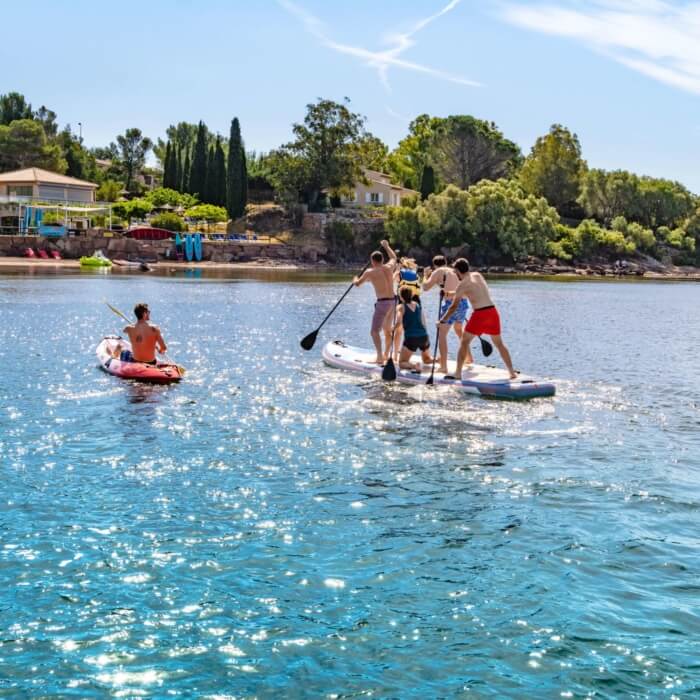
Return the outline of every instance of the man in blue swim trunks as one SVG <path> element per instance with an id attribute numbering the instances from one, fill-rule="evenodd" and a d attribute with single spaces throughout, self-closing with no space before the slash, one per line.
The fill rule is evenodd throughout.
<path id="1" fill-rule="evenodd" d="M 453 268 L 448 266 L 446 259 L 443 255 L 436 255 L 432 261 L 433 269 L 429 277 L 423 281 L 423 292 L 438 284 L 441 290 L 441 301 L 439 318 L 442 318 L 453 301 L 455 292 L 459 283 L 459 278 Z M 447 322 L 440 325 L 438 333 L 439 361 L 439 372 L 447 374 L 448 370 L 447 364 L 448 356 L 448 334 L 451 327 L 461 342 L 463 327 L 469 307 L 467 299 L 462 298 L 456 311 L 452 314 Z M 470 352 L 465 361 L 472 364 L 473 360 Z"/>

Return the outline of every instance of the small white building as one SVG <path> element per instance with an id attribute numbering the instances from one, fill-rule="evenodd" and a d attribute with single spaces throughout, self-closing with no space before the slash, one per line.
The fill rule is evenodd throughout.
<path id="1" fill-rule="evenodd" d="M 391 183 L 390 175 L 365 168 L 364 174 L 365 182 L 361 181 L 356 182 L 350 195 L 342 198 L 342 205 L 347 206 L 373 206 L 382 205 L 399 206 L 404 198 L 416 195 L 420 196 L 420 192 Z"/>
<path id="2" fill-rule="evenodd" d="M 0 174 L 0 201 L 10 202 L 35 201 L 90 204 L 95 202 L 95 191 L 99 188 L 97 184 L 45 170 L 40 168 L 34 167 Z"/>

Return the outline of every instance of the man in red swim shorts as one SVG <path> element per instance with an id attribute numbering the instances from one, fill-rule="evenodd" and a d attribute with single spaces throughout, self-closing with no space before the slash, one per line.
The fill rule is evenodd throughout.
<path id="1" fill-rule="evenodd" d="M 490 336 L 493 343 L 498 350 L 508 370 L 511 380 L 518 376 L 514 369 L 510 354 L 501 337 L 501 330 L 500 317 L 491 297 L 486 281 L 479 272 L 470 272 L 469 262 L 464 258 L 459 258 L 453 265 L 455 271 L 460 280 L 454 295 L 452 303 L 439 322 L 444 324 L 456 310 L 459 304 L 460 299 L 466 297 L 474 310 L 465 327 L 457 357 L 457 362 L 455 378 L 460 379 L 465 359 L 471 359 L 471 354 L 469 346 L 474 337 L 486 334 Z"/>

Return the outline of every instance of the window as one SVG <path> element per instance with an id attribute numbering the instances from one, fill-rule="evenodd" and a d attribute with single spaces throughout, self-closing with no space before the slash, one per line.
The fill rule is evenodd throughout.
<path id="1" fill-rule="evenodd" d="M 380 193 L 372 192 L 370 198 L 370 202 L 373 203 L 379 203 L 380 201 Z"/>
<path id="2" fill-rule="evenodd" d="M 18 196 L 33 197 L 33 185 L 8 185 L 8 194 Z"/>

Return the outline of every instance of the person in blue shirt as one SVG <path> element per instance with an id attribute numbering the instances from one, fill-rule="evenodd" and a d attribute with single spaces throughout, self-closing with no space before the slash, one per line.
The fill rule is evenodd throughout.
<path id="1" fill-rule="evenodd" d="M 399 298 L 401 303 L 398 305 L 394 333 L 397 328 L 403 327 L 403 344 L 399 357 L 399 368 L 419 372 L 422 368 L 422 363 L 411 363 L 411 356 L 420 349 L 423 364 L 430 364 L 433 360 L 430 354 L 430 340 L 428 335 L 426 322 L 420 301 L 416 299 L 413 288 L 406 286 L 399 288 Z"/>

